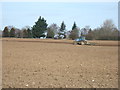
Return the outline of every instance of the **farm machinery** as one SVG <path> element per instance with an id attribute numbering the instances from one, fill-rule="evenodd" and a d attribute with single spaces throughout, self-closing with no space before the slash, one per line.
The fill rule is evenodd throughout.
<path id="1" fill-rule="evenodd" d="M 84 36 L 82 36 L 74 40 L 73 44 L 76 45 L 94 45 L 92 46 L 97 45 L 97 43 L 89 42 L 86 40 Z"/>
<path id="2" fill-rule="evenodd" d="M 74 40 L 73 44 L 76 45 L 76 44 L 80 45 L 84 45 L 87 44 L 87 39 L 86 41 L 85 37 L 82 36 Z"/>
<path id="3" fill-rule="evenodd" d="M 91 43 L 87 43 L 89 42 L 84 38 L 86 37 L 82 36 L 74 40 L 73 44 L 75 45 L 79 44 L 77 45 L 89 45 Z"/>

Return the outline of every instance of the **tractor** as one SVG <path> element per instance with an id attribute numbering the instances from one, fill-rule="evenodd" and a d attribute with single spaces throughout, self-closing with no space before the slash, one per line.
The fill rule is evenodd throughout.
<path id="1" fill-rule="evenodd" d="M 77 45 L 87 45 L 88 43 L 84 36 L 82 36 L 74 40 L 73 44 L 75 45 L 79 44 Z"/>

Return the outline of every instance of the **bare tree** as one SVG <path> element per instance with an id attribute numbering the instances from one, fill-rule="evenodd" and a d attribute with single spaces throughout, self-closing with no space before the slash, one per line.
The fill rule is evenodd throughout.
<path id="1" fill-rule="evenodd" d="M 83 36 L 87 35 L 90 29 L 90 26 L 88 25 L 86 26 L 84 27 L 86 28 L 82 28 L 81 31 L 81 36 Z"/>
<path id="2" fill-rule="evenodd" d="M 103 24 L 100 29 L 101 30 L 100 33 L 101 31 L 100 35 L 101 33 L 101 38 L 105 39 L 109 39 L 107 40 L 111 39 L 112 35 L 113 30 L 114 32 L 115 26 L 116 25 L 114 25 L 112 20 L 105 20 L 103 23 Z"/>
<path id="3" fill-rule="evenodd" d="M 31 31 L 32 28 L 30 26 L 26 26 L 21 29 L 27 29 L 25 30 L 30 29 Z"/>
<path id="4" fill-rule="evenodd" d="M 119 31 L 118 30 L 113 23 L 113 21 L 111 20 L 105 20 L 101 26 L 101 27 L 95 29 L 91 31 L 88 31 L 90 32 L 86 35 L 87 39 L 94 39 L 107 40 L 117 40 L 118 39 L 118 35 Z"/>
<path id="5" fill-rule="evenodd" d="M 70 39 L 74 39 L 73 40 L 79 37 L 80 37 L 80 29 L 78 27 L 74 29 L 71 31 L 69 38 L 70 36 Z"/>
<path id="6" fill-rule="evenodd" d="M 16 28 L 15 36 L 16 35 L 15 37 L 18 38 L 22 38 L 23 37 L 22 32 L 22 30 Z"/>
<path id="7" fill-rule="evenodd" d="M 105 30 L 112 31 L 115 27 L 115 25 L 114 25 L 112 20 L 108 20 L 104 21 L 102 26 L 101 27 Z"/>
<path id="8" fill-rule="evenodd" d="M 57 24 L 54 24 L 54 23 L 50 25 L 47 30 L 47 37 L 50 38 L 54 38 L 54 35 L 58 34 L 59 30 L 59 26 L 58 28 Z"/>
<path id="9" fill-rule="evenodd" d="M 86 27 L 85 25 L 85 31 L 86 29 L 85 33 L 87 34 L 91 28 L 90 27 L 88 24 Z"/>

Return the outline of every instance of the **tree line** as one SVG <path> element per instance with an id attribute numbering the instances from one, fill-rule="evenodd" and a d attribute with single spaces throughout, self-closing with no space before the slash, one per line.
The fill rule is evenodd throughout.
<path id="1" fill-rule="evenodd" d="M 113 20 L 108 20 L 104 21 L 102 25 L 98 28 L 96 28 L 92 30 L 90 27 L 91 26 L 85 26 L 84 28 L 80 29 L 76 24 L 76 23 L 75 21 L 71 29 L 72 30 L 67 31 L 66 29 L 66 25 L 65 25 L 64 21 L 62 22 L 60 27 L 56 24 L 54 23 L 48 26 L 47 22 L 46 21 L 43 17 L 40 16 L 37 22 L 34 23 L 36 24 L 32 26 L 34 27 L 31 27 L 27 26 L 21 29 L 21 30 L 14 27 L 8 27 L 6 26 L 2 32 L 2 37 L 9 37 L 13 38 L 11 37 L 18 38 L 48 38 L 61 39 L 65 39 L 65 38 L 74 40 L 75 39 L 81 37 L 79 36 L 84 36 L 87 38 L 85 39 L 92 40 L 117 40 L 119 39 L 119 35 L 120 31 L 116 28 L 112 21 Z"/>

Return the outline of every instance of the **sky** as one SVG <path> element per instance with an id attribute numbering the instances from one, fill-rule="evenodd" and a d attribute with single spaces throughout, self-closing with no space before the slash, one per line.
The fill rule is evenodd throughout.
<path id="1" fill-rule="evenodd" d="M 20 1 L 25 2 L 118 2 L 120 0 L 1 0 L 1 2 L 22 2 Z"/>
<path id="2" fill-rule="evenodd" d="M 118 7 L 118 28 L 120 31 L 120 2 L 119 0 Z"/>
<path id="3" fill-rule="evenodd" d="M 66 29 L 69 30 L 71 30 L 73 23 L 76 22 L 76 23 L 79 28 L 83 28 L 88 25 L 93 29 L 98 27 L 107 19 L 112 19 L 114 24 L 117 26 L 118 26 L 118 3 L 116 2 L 2 2 L 2 4 L 0 4 L 0 7 L 2 7 L 2 22 L 0 28 L 1 29 L 3 30 L 5 26 L 15 26 L 15 27 L 20 29 L 26 26 L 30 26 L 32 27 L 38 19 L 40 15 L 41 16 L 43 17 L 47 20 L 48 26 L 53 23 L 55 23 L 59 26 L 60 26 L 63 20 L 66 25 Z"/>

